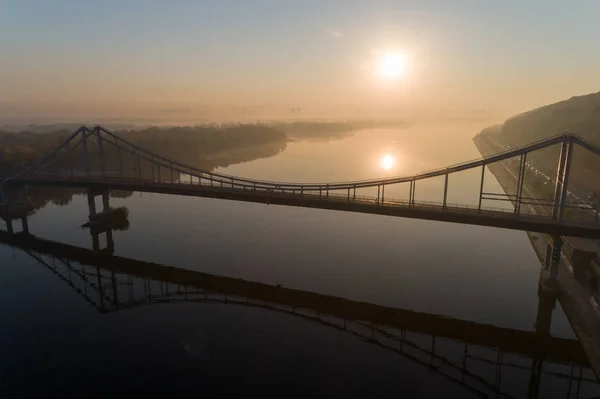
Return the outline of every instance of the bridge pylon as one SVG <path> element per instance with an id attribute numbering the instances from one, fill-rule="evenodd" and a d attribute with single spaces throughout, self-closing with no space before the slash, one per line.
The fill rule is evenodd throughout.
<path id="1" fill-rule="evenodd" d="M 572 161 L 574 145 L 574 139 L 573 135 L 565 135 L 561 145 L 560 155 L 555 182 L 554 198 L 553 217 L 559 223 L 563 221 L 564 215 L 564 210 L 567 199 L 568 189 L 568 184 Z"/>
<path id="2" fill-rule="evenodd" d="M 110 207 L 110 197 L 108 189 L 101 189 L 99 190 L 89 189 L 87 195 L 89 212 L 88 219 L 90 227 L 90 233 L 92 237 L 92 244 L 94 252 L 106 251 L 110 253 L 114 252 L 114 243 L 112 231 L 110 227 L 107 228 L 102 226 L 110 216 L 112 210 Z M 102 212 L 98 213 L 96 207 L 95 199 L 98 195 L 102 197 Z M 106 239 L 106 248 L 100 248 L 100 235 L 105 233 Z"/>
<path id="3" fill-rule="evenodd" d="M 109 197 L 109 193 L 107 189 L 97 190 L 89 189 L 87 193 L 89 213 L 90 222 L 98 213 L 96 208 L 95 199 L 96 196 L 102 196 L 102 213 L 106 213 L 110 211 Z"/>

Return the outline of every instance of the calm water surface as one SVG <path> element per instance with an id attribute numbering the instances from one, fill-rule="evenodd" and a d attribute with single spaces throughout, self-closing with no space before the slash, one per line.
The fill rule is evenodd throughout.
<path id="1" fill-rule="evenodd" d="M 0 362 L 0 387 L 7 397 L 54 396 L 105 396 L 205 394 L 209 396 L 242 395 L 309 397 L 356 396 L 469 397 L 477 394 L 468 387 L 477 383 L 455 381 L 406 356 L 340 330 L 280 312 L 221 303 L 162 303 L 102 314 L 38 260 L 11 246 L 0 245 Z M 116 255 L 202 272 L 309 291 L 403 309 L 438 314 L 527 331 L 535 331 L 539 262 L 524 232 L 378 216 L 183 197 L 134 193 L 129 199 L 111 198 L 111 206 L 126 206 L 129 210 L 130 230 L 114 233 Z M 304 182 L 356 180 L 413 173 L 481 157 L 471 141 L 479 126 L 462 124 L 359 131 L 352 137 L 334 141 L 294 141 L 281 154 L 217 170 L 223 173 L 270 180 Z M 35 236 L 91 249 L 90 233 L 79 226 L 87 220 L 87 199 L 77 195 L 68 206 L 48 205 L 29 218 L 29 229 Z M 548 374 L 541 378 L 540 397 L 578 397 L 591 397 L 600 393 L 594 382 L 569 385 L 570 366 L 546 364 L 543 370 L 567 376 L 562 379 Z M 531 359 L 518 357 L 510 361 L 523 367 L 503 366 L 501 390 L 510 397 L 526 397 L 529 391 Z M 473 171 L 451 177 L 448 202 L 477 204 L 481 171 Z M 494 349 L 478 349 L 469 363 L 473 371 L 496 385 L 497 369 L 477 358 L 498 360 Z M 442 201 L 443 179 L 416 185 L 417 200 Z M 562 337 L 575 338 L 559 306 L 553 313 L 551 334 Z M 462 345 L 443 339 L 438 345 L 452 357 L 462 353 Z M 407 198 L 408 186 L 386 188 L 386 197 Z M 485 182 L 485 191 L 502 192 L 490 173 Z M 381 159 L 388 153 L 396 160 L 390 169 L 383 169 Z M 431 338 L 416 335 L 416 342 L 429 342 Z M 593 381 L 593 374 L 585 369 L 582 375 Z M 509 206 L 505 204 L 483 203 L 488 206 Z"/>

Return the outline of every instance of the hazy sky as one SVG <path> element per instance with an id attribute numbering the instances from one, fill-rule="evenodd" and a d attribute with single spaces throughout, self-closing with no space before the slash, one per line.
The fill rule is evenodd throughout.
<path id="1" fill-rule="evenodd" d="M 600 90 L 600 53 L 598 49 L 600 5 L 599 0 L 497 0 L 382 1 L 374 0 L 164 0 L 0 0 L 0 109 L 4 112 L 70 112 L 77 113 L 130 112 L 146 109 L 177 110 L 224 104 L 246 105 L 273 104 L 353 109 L 379 108 L 402 112 L 421 110 L 445 112 L 456 109 L 483 110 L 503 116 L 562 99 Z M 385 52 L 400 53 L 408 59 L 406 75 L 394 80 L 383 79 L 372 72 L 373 61 Z"/>

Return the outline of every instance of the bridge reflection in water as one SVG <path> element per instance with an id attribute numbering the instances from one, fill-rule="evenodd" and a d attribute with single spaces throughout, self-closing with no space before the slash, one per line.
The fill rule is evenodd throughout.
<path id="1" fill-rule="evenodd" d="M 154 304 L 177 302 L 218 303 L 271 310 L 318 323 L 357 336 L 376 346 L 387 349 L 415 362 L 483 397 L 539 397 L 540 387 L 546 385 L 559 386 L 565 397 L 581 397 L 584 392 L 597 389 L 597 382 L 578 341 L 550 336 L 550 325 L 556 298 L 540 292 L 535 332 L 517 330 L 351 300 L 305 291 L 220 276 L 111 255 L 113 250 L 92 250 L 37 238 L 29 234 L 11 234 L 0 231 L 0 242 L 22 250 L 46 268 L 102 313 L 109 313 Z"/>

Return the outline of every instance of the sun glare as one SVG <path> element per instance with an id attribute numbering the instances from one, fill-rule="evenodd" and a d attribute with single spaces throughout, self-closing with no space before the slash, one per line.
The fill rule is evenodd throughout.
<path id="1" fill-rule="evenodd" d="M 402 76 L 406 73 L 407 67 L 407 58 L 405 54 L 392 52 L 387 52 L 381 55 L 379 60 L 377 69 L 380 76 L 387 79 L 394 79 L 398 78 Z"/>
<path id="2" fill-rule="evenodd" d="M 381 168 L 385 170 L 389 170 L 393 167 L 395 163 L 395 159 L 392 155 L 388 153 L 381 157 L 380 164 Z"/>

